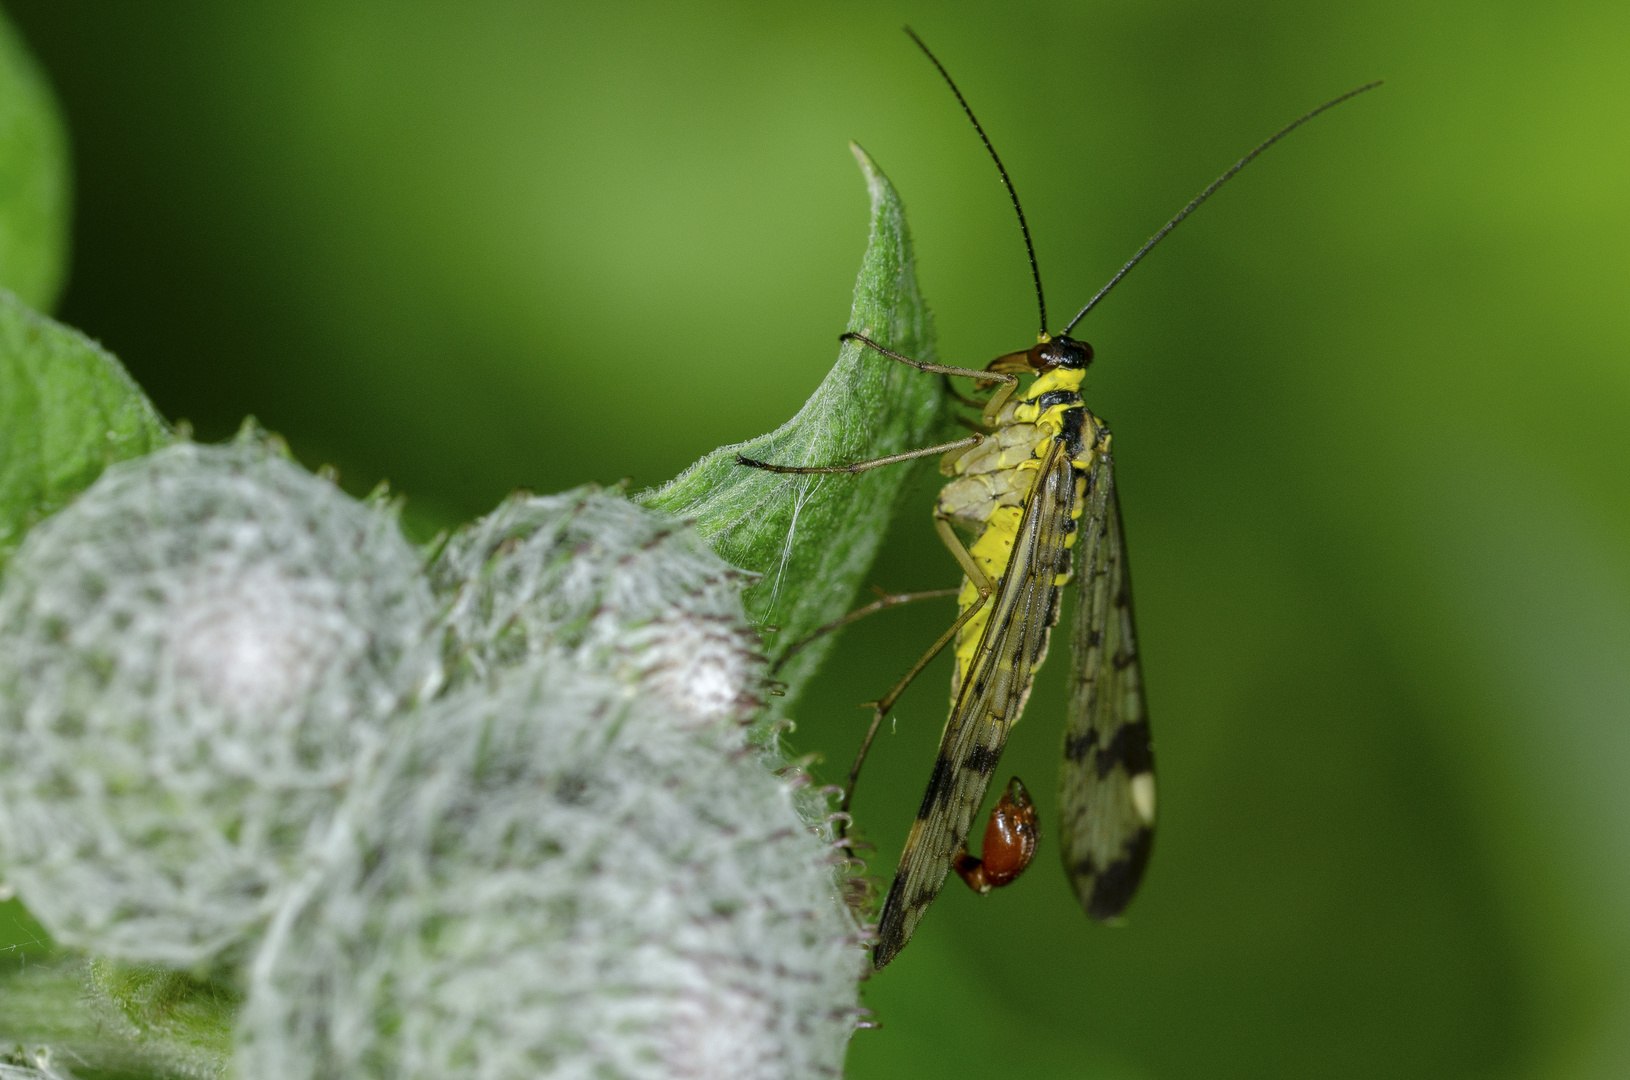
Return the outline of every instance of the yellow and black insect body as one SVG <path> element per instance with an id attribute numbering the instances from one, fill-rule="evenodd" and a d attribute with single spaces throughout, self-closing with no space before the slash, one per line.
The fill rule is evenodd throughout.
<path id="1" fill-rule="evenodd" d="M 937 515 L 980 530 L 968 553 L 994 589 L 987 597 L 970 577 L 958 598 L 965 620 L 957 634 L 951 710 L 930 780 L 881 915 L 873 963 L 881 968 L 902 948 L 966 849 L 967 838 L 1011 728 L 1021 715 L 1059 615 L 1062 590 L 1074 575 L 1075 552 L 1081 547 L 1086 595 L 1116 578 L 1121 582 L 1110 605 L 1096 605 L 1083 597 L 1077 635 L 1077 695 L 1085 706 L 1106 681 L 1105 658 L 1137 698 L 1129 715 L 1115 710 L 1072 712 L 1061 793 L 1063 842 L 1067 869 L 1088 912 L 1100 920 L 1117 916 L 1132 897 L 1149 854 L 1154 825 L 1153 758 L 1131 625 L 1131 603 L 1114 500 L 1109 430 L 1085 408 L 1078 388 L 1093 355 L 1090 346 L 1061 335 L 992 363 L 993 372 L 1028 368 L 1038 376 L 1028 389 L 1000 406 L 990 438 L 945 460 L 951 479 L 938 498 Z M 1112 632 L 1105 623 L 1112 608 L 1125 618 Z M 1098 642 L 1090 658 L 1079 655 L 1082 642 Z"/>
<path id="2" fill-rule="evenodd" d="M 1256 147 L 1180 211 L 1056 335 L 1048 334 L 1039 267 L 1021 206 L 1003 164 L 953 80 L 919 38 L 906 28 L 949 85 L 990 153 L 1013 203 L 1029 254 L 1041 323 L 1038 344 L 975 369 L 946 366 L 905 356 L 858 333 L 841 336 L 920 370 L 1002 384 L 983 406 L 981 433 L 952 443 L 846 465 L 786 466 L 737 457 L 740 464 L 782 473 L 854 473 L 939 452 L 949 477 L 935 508 L 936 529 L 964 571 L 959 618 L 928 652 L 874 707 L 872 720 L 850 772 L 842 807 L 847 812 L 856 781 L 879 725 L 909 684 L 940 649 L 955 641 L 952 703 L 930 779 L 881 913 L 872 962 L 881 969 L 904 947 L 953 868 L 979 893 L 1011 881 L 1027 866 L 1038 840 L 1033 806 L 1015 777 L 986 834 L 998 841 L 994 859 L 971 857 L 966 843 L 1010 731 L 1021 715 L 1059 616 L 1062 589 L 1073 578 L 1078 582 L 1070 694 L 1060 777 L 1060 844 L 1065 870 L 1086 913 L 1101 921 L 1119 916 L 1138 889 L 1152 846 L 1156 807 L 1152 744 L 1141 673 L 1109 429 L 1084 406 L 1079 388 L 1094 351 L 1068 334 L 1152 247 L 1246 164 L 1308 119 L 1380 83 L 1349 92 L 1302 116 Z M 827 633 L 863 614 L 910 599 L 944 595 L 940 591 L 887 597 L 817 631 Z M 962 545 L 956 525 L 976 534 L 971 547 Z M 1034 376 L 1021 392 L 1019 375 Z"/>

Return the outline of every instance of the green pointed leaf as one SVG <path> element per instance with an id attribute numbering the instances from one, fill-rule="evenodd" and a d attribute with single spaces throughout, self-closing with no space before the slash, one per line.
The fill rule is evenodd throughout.
<path id="1" fill-rule="evenodd" d="M 168 443 L 172 437 L 162 419 L 116 358 L 81 334 L 27 308 L 13 295 L 0 289 L 0 568 L 31 525 L 67 502 L 115 461 L 139 456 Z"/>
<path id="2" fill-rule="evenodd" d="M 70 205 L 68 152 L 63 126 L 47 82 L 11 23 L 0 14 L 0 287 L 12 290 L 29 305 L 46 311 L 53 307 L 62 285 L 67 261 Z"/>
<path id="3" fill-rule="evenodd" d="M 642 503 L 691 519 L 724 559 L 764 576 L 747 594 L 748 613 L 756 622 L 780 627 L 769 650 L 773 659 L 816 628 L 846 613 L 871 563 L 911 467 L 895 464 L 856 475 L 780 475 L 737 465 L 738 454 L 779 464 L 828 465 L 874 458 L 928 445 L 945 437 L 947 402 L 942 380 L 849 342 L 841 347 L 835 366 L 796 416 L 771 434 L 710 452 L 663 488 L 639 496 Z M 856 286 L 848 328 L 915 359 L 934 360 L 932 319 L 917 287 L 911 241 L 902 204 L 892 185 L 864 151 L 850 144 L 869 185 L 872 207 L 871 233 Z M 823 639 L 794 657 L 777 677 L 787 683 L 789 700 L 817 665 L 831 639 Z"/>

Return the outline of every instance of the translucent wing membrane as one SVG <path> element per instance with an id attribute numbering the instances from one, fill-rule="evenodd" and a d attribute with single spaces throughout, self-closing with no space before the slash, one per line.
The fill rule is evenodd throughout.
<path id="1" fill-rule="evenodd" d="M 1023 711 L 1035 670 L 1045 657 L 1051 628 L 1057 621 L 1061 578 L 1069 573 L 1072 550 L 1068 545 L 1076 478 L 1062 441 L 1056 440 L 1044 458 L 1022 518 L 1009 568 L 990 601 L 994 608 L 983 640 L 947 721 L 935 766 L 882 911 L 873 965 L 881 969 L 903 948 L 940 890 L 955 858 L 964 846 L 1011 727 Z"/>
<path id="2" fill-rule="evenodd" d="M 1079 567 L 1080 594 L 1075 617 L 1071 693 L 1060 781 L 1060 840 L 1065 869 L 1087 914 L 1098 920 L 1113 919 L 1128 905 L 1140 883 L 1152 846 L 1155 812 L 1153 753 L 1135 634 L 1130 581 L 1111 458 L 1103 454 L 1092 473 L 1081 523 Z"/>

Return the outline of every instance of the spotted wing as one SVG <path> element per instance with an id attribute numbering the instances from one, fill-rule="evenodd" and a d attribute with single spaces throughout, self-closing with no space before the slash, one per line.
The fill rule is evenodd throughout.
<path id="1" fill-rule="evenodd" d="M 1108 920 L 1120 915 L 1138 889 L 1152 846 L 1155 812 L 1153 751 L 1135 634 L 1130 580 L 1111 457 L 1103 452 L 1090 476 L 1081 525 L 1079 568 L 1080 591 L 1075 618 L 1071 693 L 1060 781 L 1061 847 L 1065 867 L 1084 909 L 1093 919 Z"/>
<path id="2" fill-rule="evenodd" d="M 942 886 L 953 860 L 965 843 L 1011 727 L 1022 713 L 1036 668 L 1045 656 L 1051 627 L 1057 622 L 1059 598 L 1058 575 L 1070 569 L 1071 549 L 1067 546 L 1075 491 L 1074 471 L 1060 441 L 1055 443 L 1044 459 L 1019 526 L 1009 567 L 990 602 L 994 606 L 985 634 L 947 721 L 935 766 L 883 908 L 873 959 L 876 969 L 885 966 L 905 945 Z"/>

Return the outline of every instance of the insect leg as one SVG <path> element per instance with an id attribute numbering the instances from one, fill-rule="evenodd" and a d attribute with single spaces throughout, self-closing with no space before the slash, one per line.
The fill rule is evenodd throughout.
<path id="1" fill-rule="evenodd" d="M 983 422 L 988 426 L 992 425 L 1001 408 L 1018 388 L 1018 376 L 1009 371 L 957 367 L 916 360 L 882 346 L 861 334 L 851 332 L 840 335 L 840 341 L 856 341 L 888 357 L 923 371 L 974 378 L 987 383 L 993 381 L 1003 384 L 989 400 L 981 404 Z M 952 393 L 967 404 L 975 403 Z"/>
<path id="2" fill-rule="evenodd" d="M 968 551 L 954 531 L 950 518 L 937 510 L 935 516 L 935 527 L 942 541 L 962 568 L 965 574 L 980 592 L 982 601 L 992 593 L 995 587 Z"/>
<path id="3" fill-rule="evenodd" d="M 977 433 L 960 440 L 878 458 L 843 465 L 821 466 L 789 466 L 772 464 L 738 454 L 736 458 L 736 464 L 780 474 L 854 474 L 882 466 L 956 450 L 972 448 L 983 442 L 987 436 L 981 433 Z"/>
<path id="4" fill-rule="evenodd" d="M 987 592 L 956 619 L 953 623 L 884 698 L 872 704 L 873 716 L 850 771 L 839 810 L 848 811 L 859 775 L 881 723 L 908 686 L 944 647 L 951 642 L 962 628 L 989 601 Z M 840 821 L 838 834 L 841 840 L 846 830 Z"/>
<path id="5" fill-rule="evenodd" d="M 980 402 L 952 391 L 952 395 L 965 404 L 982 408 L 981 420 L 985 428 L 994 427 L 996 416 L 1018 387 L 1018 376 L 1008 371 L 956 367 L 913 359 L 879 344 L 864 335 L 851 332 L 840 335 L 840 341 L 855 341 L 890 358 L 926 372 L 969 377 L 986 383 L 995 382 L 1002 384 L 989 400 Z M 736 464 L 781 474 L 854 474 L 878 467 L 930 455 L 970 449 L 983 442 L 989 433 L 976 430 L 975 434 L 964 439 L 874 459 L 841 465 L 821 466 L 792 466 L 778 465 L 740 455 L 736 456 Z"/>
<path id="6" fill-rule="evenodd" d="M 998 381 L 1013 387 L 1017 386 L 1018 380 L 1017 375 L 945 365 L 913 359 L 879 344 L 864 335 L 851 332 L 840 335 L 840 342 L 855 341 L 888 357 L 926 372 L 969 377 L 984 381 Z"/>
<path id="7" fill-rule="evenodd" d="M 773 676 L 788 660 L 819 638 L 873 613 L 895 606 L 920 600 L 955 597 L 960 591 L 959 587 L 910 593 L 887 594 L 877 590 L 880 598 L 820 627 L 787 650 L 769 670 Z"/>
<path id="8" fill-rule="evenodd" d="M 881 722 L 909 686 L 934 657 L 956 638 L 963 626 L 989 602 L 995 587 L 970 555 L 952 527 L 949 519 L 936 511 L 935 517 L 936 531 L 980 593 L 978 599 L 968 607 L 883 698 L 873 704 L 874 715 L 850 771 L 840 809 L 848 812 L 858 777 Z M 843 834 L 840 822 L 840 840 Z"/>
<path id="9" fill-rule="evenodd" d="M 959 392 L 951 381 L 949 375 L 944 375 L 943 380 L 946 393 L 962 404 L 969 407 L 983 410 L 988 401 L 969 397 Z"/>

